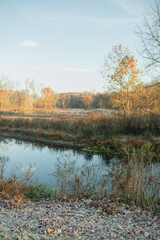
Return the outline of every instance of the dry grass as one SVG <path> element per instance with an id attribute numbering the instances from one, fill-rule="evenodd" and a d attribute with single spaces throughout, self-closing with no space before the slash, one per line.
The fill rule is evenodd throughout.
<path id="1" fill-rule="evenodd" d="M 66 115 L 58 115 L 54 117 L 46 118 L 36 117 L 16 117 L 18 118 L 10 117 L 0 117 L 0 127 L 1 131 L 11 131 L 31 136 L 47 138 L 47 139 L 54 140 L 74 141 L 77 139 L 82 142 L 87 141 L 85 142 L 91 141 L 95 138 L 104 140 L 105 139 L 122 136 L 142 136 L 148 139 L 160 135 L 160 114 L 144 114 L 146 115 L 133 114 L 129 117 L 125 117 L 119 114 L 103 114 L 98 112 L 96 113 L 94 112 L 82 117 L 78 116 Z"/>
<path id="2" fill-rule="evenodd" d="M 5 177 L 6 170 L 6 166 L 8 159 L 4 158 L 5 157 L 0 157 L 0 198 L 5 199 L 12 199 L 19 203 L 19 204 L 23 201 L 24 197 L 23 191 L 23 187 L 26 183 L 29 177 L 30 169 L 30 168 L 26 170 L 27 171 L 18 177 L 16 177 L 16 172 L 14 169 L 8 178 Z"/>
<path id="3" fill-rule="evenodd" d="M 117 197 L 121 199 L 126 202 L 134 202 L 138 206 L 144 207 L 148 207 L 160 210 L 160 171 L 159 167 L 160 163 L 160 159 L 157 159 L 155 163 L 154 158 L 155 154 L 152 146 L 150 143 L 146 143 L 146 144 L 142 146 L 139 152 L 136 152 L 135 148 L 128 146 L 125 147 L 125 151 L 127 155 L 127 160 L 122 162 L 118 163 L 118 167 L 113 166 L 116 168 L 109 173 L 112 178 L 112 183 L 113 189 L 110 195 L 113 199 Z"/>
<path id="4" fill-rule="evenodd" d="M 105 164 L 101 164 L 89 163 L 87 162 L 83 164 L 78 166 L 76 160 L 72 159 L 70 159 L 70 156 L 66 156 L 62 159 L 57 159 L 57 163 L 54 170 L 53 175 L 56 176 L 57 182 L 56 198 L 60 198 L 66 197 L 79 198 L 100 197 L 101 197 L 105 195 L 106 191 L 106 184 L 107 180 L 106 175 L 106 171 L 103 170 L 107 168 Z"/>

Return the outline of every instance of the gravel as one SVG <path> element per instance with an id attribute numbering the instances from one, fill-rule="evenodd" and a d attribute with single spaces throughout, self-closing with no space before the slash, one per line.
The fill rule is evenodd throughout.
<path id="1" fill-rule="evenodd" d="M 92 239 L 109 239 L 113 240 L 117 239 L 121 240 L 125 239 L 129 240 L 130 239 L 145 239 L 160 240 L 160 219 L 159 215 L 149 211 L 145 211 L 134 206 L 129 206 L 122 204 L 116 204 L 103 200 L 95 201 L 88 199 L 81 200 L 59 201 L 31 202 L 24 202 L 21 206 L 12 204 L 6 200 L 0 201 L 0 239 L 26 240 L 35 239 L 39 240 L 42 239 L 83 239 L 87 240 Z"/>

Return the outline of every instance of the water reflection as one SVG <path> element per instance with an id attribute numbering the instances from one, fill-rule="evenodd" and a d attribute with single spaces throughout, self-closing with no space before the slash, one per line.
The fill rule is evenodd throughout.
<path id="1" fill-rule="evenodd" d="M 105 165 L 107 168 L 111 168 L 112 163 L 115 158 L 111 157 L 107 157 L 102 155 L 94 154 L 90 152 L 86 152 L 75 149 L 67 149 L 63 147 L 47 147 L 46 145 L 37 143 L 32 143 L 13 139 L 1 138 L 0 141 L 0 155 L 4 156 L 9 158 L 9 161 L 6 166 L 6 176 L 9 176 L 12 170 L 16 168 L 16 174 L 19 175 L 23 173 L 31 166 L 31 181 L 34 182 L 44 183 L 51 186 L 55 187 L 56 183 L 56 177 L 54 177 L 52 173 L 56 170 L 56 164 L 58 160 L 68 159 L 68 162 L 72 161 L 76 161 L 76 166 L 79 167 L 83 166 L 87 161 L 89 165 L 90 164 L 98 164 L 103 169 Z M 98 167 L 97 170 L 98 172 Z"/>

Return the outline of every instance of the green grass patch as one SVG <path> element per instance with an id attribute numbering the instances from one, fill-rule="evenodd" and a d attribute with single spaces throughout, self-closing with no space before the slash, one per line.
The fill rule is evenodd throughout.
<path id="1" fill-rule="evenodd" d="M 24 195 L 27 199 L 38 200 L 44 200 L 48 199 L 49 200 L 54 198 L 55 192 L 52 188 L 45 186 L 47 185 L 41 184 L 37 184 L 33 185 L 26 185 L 23 187 L 23 191 Z"/>

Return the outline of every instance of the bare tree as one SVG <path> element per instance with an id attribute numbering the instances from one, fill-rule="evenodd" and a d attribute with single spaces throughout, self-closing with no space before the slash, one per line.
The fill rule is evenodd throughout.
<path id="1" fill-rule="evenodd" d="M 137 33 L 139 36 L 141 40 L 142 45 L 142 49 L 140 52 L 143 58 L 144 57 L 147 61 L 147 67 L 152 66 L 156 66 L 160 67 L 160 1 L 158 0 L 154 1 L 154 5 L 150 6 L 150 8 L 144 17 L 143 23 L 142 26 L 139 26 L 138 29 Z"/>

